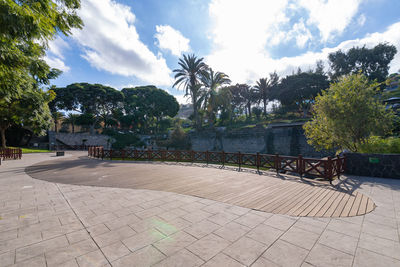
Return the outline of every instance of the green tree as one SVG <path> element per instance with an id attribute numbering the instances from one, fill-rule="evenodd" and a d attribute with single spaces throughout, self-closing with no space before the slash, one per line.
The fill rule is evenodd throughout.
<path id="1" fill-rule="evenodd" d="M 324 89 L 328 88 L 329 84 L 328 79 L 324 74 L 310 71 L 308 72 L 302 72 L 295 74 L 287 76 L 281 80 L 277 94 L 275 98 L 280 101 L 282 105 L 296 107 L 300 111 L 302 111 L 304 116 L 307 114 L 313 102 L 315 97 Z"/>
<path id="2" fill-rule="evenodd" d="M 64 113 L 57 111 L 53 111 L 52 113 L 51 111 L 52 119 L 53 119 L 55 132 L 58 132 L 58 123 L 64 119 L 65 117 Z"/>
<path id="3" fill-rule="evenodd" d="M 254 86 L 254 88 L 259 96 L 259 100 L 263 102 L 263 112 L 264 116 L 268 115 L 266 110 L 268 101 L 272 99 L 272 92 L 274 88 L 278 85 L 279 81 L 279 77 L 276 72 L 270 74 L 270 78 L 261 78 L 256 82 L 256 86 Z"/>
<path id="4" fill-rule="evenodd" d="M 176 73 L 175 75 L 175 82 L 173 85 L 173 87 L 179 86 L 177 87 L 183 86 L 185 91 L 185 96 L 190 96 L 193 106 L 193 112 L 194 120 L 196 128 L 200 127 L 201 125 L 199 120 L 199 116 L 198 112 L 201 104 L 199 100 L 201 96 L 201 87 L 202 89 L 201 79 L 204 72 L 207 68 L 207 65 L 203 62 L 203 58 L 198 58 L 194 55 L 183 55 L 183 58 L 180 58 L 178 64 L 180 65 L 180 69 L 176 69 L 172 72 Z"/>
<path id="5" fill-rule="evenodd" d="M 211 124 L 216 121 L 216 114 L 218 110 L 219 105 L 218 92 L 221 86 L 228 84 L 231 82 L 229 78 L 225 73 L 219 72 L 213 72 L 212 68 L 208 68 L 202 75 L 201 80 L 205 88 L 201 99 L 203 103 L 204 109 L 207 113 L 208 118 Z"/>
<path id="6" fill-rule="evenodd" d="M 78 112 L 82 114 L 91 114 L 93 120 L 90 125 L 90 132 L 94 134 L 94 129 L 95 125 L 101 122 L 105 122 L 113 113 L 117 109 L 121 107 L 123 102 L 124 96 L 122 92 L 110 87 L 99 84 L 75 83 L 66 87 L 53 89 L 57 95 L 52 105 L 59 109 Z"/>
<path id="7" fill-rule="evenodd" d="M 48 104 L 52 97 L 51 93 L 45 93 L 40 87 L 44 85 L 48 85 L 50 80 L 58 76 L 61 72 L 55 69 L 51 69 L 43 59 L 48 41 L 52 39 L 59 33 L 69 36 L 72 28 L 82 28 L 82 22 L 76 13 L 80 6 L 80 0 L 61 0 L 57 1 L 45 0 L 26 0 L 22 1 L 2 0 L 0 4 L 0 108 L 0 132 L 2 133 L 13 124 L 21 124 L 25 127 L 32 127 L 36 133 L 42 132 L 36 127 L 47 127 L 48 123 L 43 122 L 51 117 Z M 5 147 L 5 138 L 2 134 L 2 146 Z M 22 102 L 26 104 L 28 99 L 33 103 L 23 106 Z M 42 103 L 35 102 L 43 99 Z"/>
<path id="8" fill-rule="evenodd" d="M 368 142 L 371 135 L 383 135 L 391 132 L 392 124 L 393 112 L 387 109 L 377 97 L 377 88 L 379 84 L 375 82 L 370 82 L 367 77 L 361 74 L 354 74 L 340 78 L 338 82 L 334 83 L 326 90 L 316 97 L 313 109 L 313 116 L 311 121 L 307 122 L 304 126 L 305 133 L 309 143 L 318 149 L 328 149 L 337 148 L 349 150 L 353 152 L 357 152 L 360 146 Z"/>
<path id="9" fill-rule="evenodd" d="M 124 109 L 126 114 L 132 116 L 127 118 L 135 120 L 144 126 L 144 130 L 147 130 L 155 119 L 155 126 L 157 133 L 160 129 L 160 122 L 165 117 L 173 117 L 179 112 L 179 105 L 175 97 L 171 95 L 167 92 L 154 86 L 142 86 L 138 87 L 121 89 L 124 95 Z M 124 120 L 124 123 L 129 122 Z"/>
<path id="10" fill-rule="evenodd" d="M 375 80 L 379 83 L 385 81 L 388 75 L 389 65 L 397 52 L 396 47 L 387 43 L 382 43 L 370 49 L 365 47 L 352 47 L 347 53 L 340 50 L 334 53 L 330 53 L 328 57 L 332 71 L 330 75 L 331 79 L 335 80 L 339 77 L 343 75 L 358 73 L 360 71 L 371 81 Z"/>
<path id="11" fill-rule="evenodd" d="M 77 125 L 79 118 L 79 114 L 69 113 L 63 121 L 64 124 L 67 124 L 72 126 L 72 133 L 75 133 L 75 125 Z"/>

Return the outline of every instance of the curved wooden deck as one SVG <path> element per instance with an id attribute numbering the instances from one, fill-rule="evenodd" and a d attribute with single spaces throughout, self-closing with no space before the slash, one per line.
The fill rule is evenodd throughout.
<path id="1" fill-rule="evenodd" d="M 371 212 L 375 207 L 374 201 L 366 196 L 355 191 L 331 186 L 327 183 L 309 180 L 301 180 L 297 177 L 285 176 L 277 176 L 273 174 L 258 175 L 250 171 L 240 172 L 199 165 L 160 163 L 105 161 L 96 160 L 85 157 L 71 157 L 63 159 L 44 162 L 26 168 L 26 172 L 33 178 L 59 183 L 126 188 L 166 191 L 200 197 L 267 212 L 297 216 L 328 217 L 344 217 L 361 215 Z"/>

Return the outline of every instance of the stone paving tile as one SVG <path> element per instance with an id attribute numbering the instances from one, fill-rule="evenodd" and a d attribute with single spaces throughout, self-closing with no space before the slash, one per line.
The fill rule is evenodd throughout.
<path id="1" fill-rule="evenodd" d="M 377 253 L 400 260 L 400 246 L 399 242 L 378 237 L 362 233 L 359 240 L 358 247 L 361 248 L 376 252 Z"/>
<path id="2" fill-rule="evenodd" d="M 354 255 L 358 243 L 358 239 L 350 236 L 329 230 L 326 230 L 321 236 L 318 242 L 319 243 L 324 245 L 341 251 L 349 254 Z"/>
<path id="3" fill-rule="evenodd" d="M 267 246 L 259 242 L 254 240 L 247 237 L 242 237 L 227 248 L 224 251 L 224 253 L 236 260 L 245 265 L 249 265 L 251 264 L 266 250 Z"/>
<path id="4" fill-rule="evenodd" d="M 158 241 L 159 240 L 165 238 L 165 235 L 164 235 L 155 229 L 151 229 L 135 235 L 129 238 L 121 240 L 128 248 L 132 252 L 140 249 Z"/>
<path id="5" fill-rule="evenodd" d="M 253 229 L 255 227 L 266 220 L 264 217 L 254 214 L 248 213 L 244 215 L 233 221 Z"/>
<path id="6" fill-rule="evenodd" d="M 168 256 L 169 256 L 184 248 L 188 246 L 197 240 L 197 239 L 190 235 L 182 231 L 181 231 L 167 237 L 155 243 L 153 243 L 154 246 L 164 254 Z"/>
<path id="7" fill-rule="evenodd" d="M 341 266 L 345 267 L 348 266 L 352 266 L 353 256 L 320 244 L 316 244 L 307 257 L 305 261 L 310 264 L 314 266 Z"/>
<path id="8" fill-rule="evenodd" d="M 129 238 L 127 237 L 133 236 L 137 233 L 128 226 L 124 227 L 120 228 L 103 234 L 95 236 L 93 238 L 100 247 L 103 247 L 113 243 L 119 240 Z"/>
<path id="9" fill-rule="evenodd" d="M 110 262 L 118 259 L 129 254 L 130 252 L 128 248 L 120 241 L 117 242 L 112 244 L 101 249 L 105 255 L 106 257 Z"/>
<path id="10" fill-rule="evenodd" d="M 15 251 L 9 251 L 0 254 L 0 265 L 1 267 L 6 266 L 12 265 L 14 263 L 15 255 Z"/>
<path id="11" fill-rule="evenodd" d="M 253 267 L 279 267 L 281 266 L 265 258 L 261 257 L 255 262 L 255 263 L 250 266 Z"/>
<path id="12" fill-rule="evenodd" d="M 247 234 L 246 236 L 251 238 L 262 243 L 267 246 L 269 246 L 277 240 L 284 232 L 280 230 L 267 225 L 261 224 L 260 224 L 248 233 Z"/>
<path id="13" fill-rule="evenodd" d="M 130 254 L 115 261 L 111 263 L 113 267 L 127 267 L 125 266 L 134 267 L 144 267 L 153 265 L 158 262 L 159 262 L 165 258 L 165 256 L 155 248 L 151 246 L 147 246 Z"/>
<path id="14" fill-rule="evenodd" d="M 48 251 L 59 248 L 68 246 L 68 241 L 66 237 L 65 236 L 61 236 L 53 239 L 51 239 L 37 243 L 17 249 L 16 252 L 16 262 L 24 261 L 24 260 L 43 254 Z"/>
<path id="15" fill-rule="evenodd" d="M 335 231 L 341 233 L 357 238 L 359 237 L 361 230 L 361 224 L 357 224 L 345 221 L 346 220 L 338 219 L 332 219 L 329 223 L 326 229 Z"/>
<path id="16" fill-rule="evenodd" d="M 211 235 L 206 236 L 187 247 L 187 249 L 206 261 L 210 260 L 213 257 L 228 246 L 231 243 L 214 234 L 209 234 Z"/>
<path id="17" fill-rule="evenodd" d="M 219 267 L 223 266 L 236 267 L 244 267 L 246 266 L 233 259 L 223 253 L 220 253 L 218 254 L 210 260 L 205 263 L 202 267 Z"/>
<path id="18" fill-rule="evenodd" d="M 292 267 L 301 265 L 306 257 L 309 251 L 305 249 L 299 247 L 282 240 L 278 240 L 261 256 L 281 266 L 285 266 Z"/>
<path id="19" fill-rule="evenodd" d="M 387 257 L 376 253 L 371 251 L 360 248 L 358 248 L 355 255 L 354 264 L 353 266 L 358 267 L 396 267 L 400 266 L 400 261 L 393 258 Z"/>
<path id="20" fill-rule="evenodd" d="M 189 251 L 185 249 L 183 249 L 171 256 L 154 265 L 156 267 L 183 267 L 181 266 L 190 267 L 194 267 L 202 265 L 204 261 Z"/>
<path id="21" fill-rule="evenodd" d="M 288 230 L 296 221 L 297 220 L 292 217 L 286 216 L 276 214 L 271 217 L 267 219 L 264 223 L 265 224 L 284 231 Z"/>
<path id="22" fill-rule="evenodd" d="M 84 240 L 89 239 L 91 238 L 86 229 L 82 229 L 84 230 L 80 230 L 73 232 L 69 233 L 66 235 L 68 240 L 70 244 L 76 243 Z"/>
<path id="23" fill-rule="evenodd" d="M 198 210 L 187 214 L 181 217 L 184 219 L 192 223 L 200 222 L 201 221 L 213 215 L 211 214 L 213 213 L 205 212 L 207 211 Z"/>
<path id="24" fill-rule="evenodd" d="M 287 232 L 286 230 L 285 234 L 279 239 L 286 241 L 290 243 L 306 249 L 309 250 L 312 248 L 320 236 L 317 234 L 304 230 L 300 228 L 292 226 Z"/>
<path id="25" fill-rule="evenodd" d="M 220 225 L 214 223 L 207 220 L 203 220 L 203 221 L 194 224 L 184 229 L 184 231 L 188 233 L 198 239 L 199 239 L 207 235 L 220 228 Z"/>
<path id="26" fill-rule="evenodd" d="M 104 266 L 109 265 L 108 262 L 101 251 L 99 250 L 95 250 L 97 251 L 90 252 L 81 256 L 77 257 L 76 260 L 78 263 L 79 267 L 85 267 Z"/>
<path id="27" fill-rule="evenodd" d="M 228 241 L 233 242 L 235 241 L 244 235 L 252 229 L 248 227 L 235 222 L 231 222 L 215 231 L 214 234 L 215 234 L 223 238 Z"/>
<path id="28" fill-rule="evenodd" d="M 296 221 L 296 222 L 294 225 L 295 227 L 300 228 L 307 231 L 312 232 L 319 235 L 320 234 L 324 231 L 328 223 L 329 222 L 323 222 L 319 220 L 317 220 L 313 218 L 305 217 L 303 217 Z"/>
<path id="29" fill-rule="evenodd" d="M 226 212 L 220 212 L 222 213 L 218 213 L 208 218 L 209 221 L 213 222 L 222 226 L 238 218 L 240 216 L 236 215 Z"/>
<path id="30" fill-rule="evenodd" d="M 368 221 L 363 222 L 362 232 L 365 233 L 383 238 L 390 239 L 395 241 L 399 241 L 399 239 L 397 227 L 391 227 L 379 224 L 375 224 L 375 223 Z"/>
<path id="31" fill-rule="evenodd" d="M 46 266 L 46 262 L 44 257 L 45 256 L 41 255 L 33 258 L 31 258 L 27 260 L 17 263 L 14 265 L 11 266 L 18 267 L 41 267 Z"/>
<path id="32" fill-rule="evenodd" d="M 57 266 L 61 263 L 66 262 L 72 259 L 88 253 L 97 250 L 98 248 L 95 243 L 91 240 L 86 240 L 70 245 L 66 247 L 55 249 L 45 253 L 47 265 L 50 266 Z"/>

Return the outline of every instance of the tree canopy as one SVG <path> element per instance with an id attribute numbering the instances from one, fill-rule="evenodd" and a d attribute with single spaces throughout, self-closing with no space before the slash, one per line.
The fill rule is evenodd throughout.
<path id="1" fill-rule="evenodd" d="M 361 71 L 370 81 L 376 80 L 378 83 L 385 81 L 388 75 L 389 65 L 397 52 L 396 46 L 385 43 L 382 43 L 372 48 L 366 48 L 366 46 L 360 47 L 354 47 L 345 52 L 341 50 L 329 54 L 328 58 L 330 62 L 330 65 L 332 70 L 331 75 L 331 79 L 335 80 L 344 75 L 357 73 Z"/>
<path id="2" fill-rule="evenodd" d="M 329 88 L 316 97 L 313 109 L 313 116 L 311 121 L 307 122 L 304 126 L 305 132 L 309 143 L 318 149 L 329 149 L 336 148 L 349 150 L 353 152 L 357 152 L 360 145 L 367 143 L 371 135 L 384 135 L 391 131 L 393 116 L 393 112 L 386 109 L 385 105 L 377 98 L 377 89 L 378 83 L 369 81 L 368 78 L 361 74 L 354 74 L 341 77 L 338 82 L 331 84 Z"/>

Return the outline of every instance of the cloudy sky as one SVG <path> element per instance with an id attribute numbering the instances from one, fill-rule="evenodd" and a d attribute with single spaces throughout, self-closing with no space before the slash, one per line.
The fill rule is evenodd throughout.
<path id="1" fill-rule="evenodd" d="M 314 66 L 317 60 L 326 60 L 329 53 L 339 49 L 346 50 L 354 46 L 363 46 L 372 47 L 381 42 L 387 42 L 396 46 L 399 52 L 392 62 L 390 72 L 398 72 L 400 67 L 400 1 L 396 0 L 81 0 L 82 7 L 79 13 L 85 24 L 83 30 L 74 30 L 71 37 L 59 37 L 50 43 L 46 60 L 51 66 L 63 70 L 63 74 L 52 82 L 58 86 L 64 86 L 76 82 L 101 83 L 120 89 L 126 87 L 152 84 L 168 91 L 177 97 L 180 102 L 184 102 L 183 92 L 171 87 L 174 81 L 172 70 L 178 67 L 177 62 L 182 53 L 193 53 L 200 57 L 215 70 L 227 73 L 233 82 L 254 84 L 257 79 L 267 76 L 271 72 L 276 71 L 281 75 L 285 75 L 300 67 L 304 70 Z"/>

